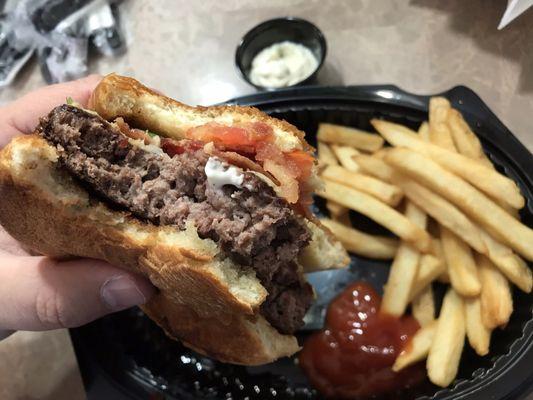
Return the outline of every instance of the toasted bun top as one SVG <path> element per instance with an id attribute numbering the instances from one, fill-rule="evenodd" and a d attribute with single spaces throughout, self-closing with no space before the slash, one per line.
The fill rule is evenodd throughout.
<path id="1" fill-rule="evenodd" d="M 114 74 L 110 74 L 103 78 L 93 92 L 88 106 L 108 121 L 120 116 L 141 128 L 151 130 L 164 136 L 179 139 L 184 138 L 184 134 L 188 129 L 213 122 L 225 125 L 244 123 L 262 122 L 268 124 L 273 130 L 275 137 L 275 144 L 284 152 L 302 150 L 312 153 L 314 149 L 305 141 L 303 132 L 287 122 L 271 117 L 255 108 L 238 106 L 225 106 L 195 107 L 186 105 L 156 92 L 143 85 L 135 79 Z"/>

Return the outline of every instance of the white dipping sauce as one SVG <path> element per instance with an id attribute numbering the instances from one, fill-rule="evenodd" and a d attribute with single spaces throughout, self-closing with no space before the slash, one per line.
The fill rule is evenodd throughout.
<path id="1" fill-rule="evenodd" d="M 242 170 L 234 166 L 229 165 L 216 157 L 210 157 L 207 162 L 204 168 L 208 183 L 216 190 L 220 190 L 223 185 L 230 185 L 242 188 L 244 177 Z"/>
<path id="2" fill-rule="evenodd" d="M 260 51 L 253 59 L 250 74 L 250 78 L 253 83 L 258 86 L 274 88 L 289 86 L 296 84 L 304 80 L 312 74 L 318 68 L 318 61 L 309 48 L 300 44 L 288 41 L 284 41 L 272 45 Z"/>

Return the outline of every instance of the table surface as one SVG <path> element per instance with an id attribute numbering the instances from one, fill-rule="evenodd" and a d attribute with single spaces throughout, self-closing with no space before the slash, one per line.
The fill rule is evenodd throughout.
<path id="1" fill-rule="evenodd" d="M 245 94 L 254 93 L 254 89 L 242 81 L 234 65 L 234 50 L 244 33 L 261 21 L 278 16 L 293 15 L 311 20 L 321 28 L 328 42 L 328 53 L 325 65 L 319 75 L 319 83 L 332 85 L 392 83 L 408 91 L 424 94 L 438 93 L 457 85 L 465 85 L 477 92 L 510 130 L 531 150 L 533 146 L 530 117 L 533 110 L 533 11 L 527 12 L 502 31 L 496 30 L 507 1 L 417 0 L 404 1 L 368 0 L 271 0 L 267 2 L 248 0 L 206 0 L 194 3 L 186 0 L 161 0 L 156 2 L 130 1 L 122 4 L 128 47 L 127 53 L 117 58 L 96 57 L 90 61 L 90 72 L 106 73 L 113 72 L 133 76 L 150 86 L 189 104 L 210 104 Z M 43 333 L 19 332 L 0 343 L 0 399 L 81 399 L 85 397 L 71 344 L 66 330 Z M 45 84 L 34 62 L 22 71 L 14 86 L 0 92 L 0 105 Z"/>

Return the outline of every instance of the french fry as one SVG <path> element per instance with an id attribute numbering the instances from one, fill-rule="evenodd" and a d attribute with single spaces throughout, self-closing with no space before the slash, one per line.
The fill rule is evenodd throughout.
<path id="1" fill-rule="evenodd" d="M 374 259 L 392 259 L 396 254 L 399 244 L 397 239 L 372 235 L 356 230 L 336 221 L 329 219 L 321 219 L 322 224 L 332 231 L 335 236 L 339 239 L 346 249 L 350 252 Z"/>
<path id="2" fill-rule="evenodd" d="M 481 288 L 476 266 L 473 255 L 467 244 L 446 228 L 441 226 L 441 239 L 451 284 L 456 292 L 464 296 L 476 296 L 480 294 Z"/>
<path id="3" fill-rule="evenodd" d="M 317 135 L 318 140 L 329 143 L 334 143 L 354 147 L 366 151 L 372 152 L 376 151 L 382 147 L 384 143 L 383 139 L 378 135 L 353 128 L 326 123 L 320 123 Z"/>
<path id="4" fill-rule="evenodd" d="M 418 130 L 418 134 L 422 140 L 427 141 L 429 141 L 430 140 L 429 135 L 429 123 L 426 121 L 424 121 L 420 126 Z"/>
<path id="5" fill-rule="evenodd" d="M 451 105 L 449 101 L 445 98 L 441 96 L 435 96 L 430 99 L 429 104 L 429 123 L 444 122 L 446 117 L 447 111 L 451 109 Z M 440 113 L 443 109 L 445 111 L 444 115 Z"/>
<path id="6" fill-rule="evenodd" d="M 318 142 L 318 156 L 319 162 L 323 165 L 339 165 L 339 162 L 337 158 L 331 148 L 328 144 L 322 142 Z M 326 207 L 330 213 L 331 217 L 337 218 L 344 214 L 348 212 L 348 209 L 334 202 L 329 201 L 326 203 Z"/>
<path id="7" fill-rule="evenodd" d="M 405 349 L 403 349 L 396 359 L 392 367 L 392 371 L 398 372 L 404 368 L 420 361 L 427 357 L 437 328 L 437 321 L 434 321 L 429 324 L 419 329 L 411 339 Z"/>
<path id="8" fill-rule="evenodd" d="M 476 258 L 479 268 L 482 287 L 480 298 L 481 313 L 483 324 L 490 329 L 506 324 L 508 322 L 513 310 L 513 303 L 510 285 L 506 278 L 499 271 L 487 257 L 478 254 Z"/>
<path id="9" fill-rule="evenodd" d="M 496 200 L 517 209 L 523 208 L 525 201 L 519 189 L 513 180 L 486 166 L 461 154 L 440 147 L 433 144 L 422 141 L 415 132 L 401 125 L 379 120 L 372 120 L 372 124 L 381 135 L 390 143 L 398 147 L 405 147 L 420 153 L 429 159 L 457 175 L 461 177 L 472 185 L 476 187 Z M 387 158 L 393 151 L 389 151 L 385 157 Z"/>
<path id="10" fill-rule="evenodd" d="M 403 193 L 399 187 L 384 182 L 378 179 L 354 172 L 352 172 L 340 166 L 331 165 L 322 170 L 321 177 L 324 179 L 343 184 L 371 195 L 389 205 L 396 207 L 403 197 Z"/>
<path id="11" fill-rule="evenodd" d="M 359 151 L 352 147 L 346 146 L 341 146 L 333 144 L 331 146 L 332 150 L 342 166 L 346 169 L 353 172 L 358 172 L 360 169 L 357 163 L 353 159 L 352 157 L 361 154 Z"/>
<path id="12" fill-rule="evenodd" d="M 446 267 L 444 262 L 438 258 L 430 254 L 425 254 L 421 256 L 419 264 L 416 278 L 412 285 L 410 294 L 409 301 L 411 301 L 426 288 L 429 284 L 435 280 L 444 272 Z"/>
<path id="13" fill-rule="evenodd" d="M 448 171 L 432 160 L 412 150 L 401 148 L 395 148 L 386 155 L 386 162 L 396 167 L 405 173 L 422 182 L 428 187 L 437 192 L 454 203 L 498 238 L 503 240 L 515 250 L 527 259 L 533 261 L 533 230 L 514 218 L 482 193 L 459 177 Z"/>
<path id="14" fill-rule="evenodd" d="M 390 150 L 390 147 L 384 147 L 379 150 L 373 153 L 372 156 L 379 159 L 384 159 L 385 156 L 388 150 Z"/>
<path id="15" fill-rule="evenodd" d="M 533 280 L 531 271 L 525 262 L 507 246 L 501 243 L 495 239 L 480 227 L 474 224 L 459 210 L 453 205 L 446 200 L 417 183 L 412 181 L 395 179 L 397 184 L 403 189 L 407 197 L 421 207 L 427 213 L 444 226 L 448 228 L 466 242 L 478 252 L 488 255 L 491 259 L 508 278 L 522 290 L 529 293 L 532 289 L 533 285 Z"/>
<path id="16" fill-rule="evenodd" d="M 318 159 L 321 164 L 328 165 L 339 165 L 339 163 L 336 157 L 331 148 L 328 144 L 320 142 L 318 142 Z"/>
<path id="17" fill-rule="evenodd" d="M 394 176 L 394 169 L 381 159 L 372 155 L 362 155 L 352 156 L 353 159 L 364 173 L 368 175 L 373 176 L 386 182 L 391 182 Z"/>
<path id="18" fill-rule="evenodd" d="M 453 125 L 453 133 L 452 135 L 457 146 L 461 146 L 462 150 L 460 149 L 457 151 L 465 156 L 474 160 L 493 170 L 495 169 L 493 164 L 484 153 L 478 138 L 470 129 L 460 114 L 457 110 L 451 109 L 448 115 L 448 125 L 452 127 Z M 496 199 L 493 198 L 497 204 L 501 206 L 506 211 L 515 218 L 519 219 L 518 210 L 512 207 L 509 203 L 496 198 Z"/>
<path id="19" fill-rule="evenodd" d="M 430 124 L 430 142 L 438 146 L 451 151 L 456 151 L 451 132 L 448 126 L 444 122 L 440 122 L 432 125 Z"/>
<path id="20" fill-rule="evenodd" d="M 507 246 L 497 241 L 483 229 L 479 227 L 479 231 L 487 249 L 487 253 L 486 254 L 499 270 L 513 283 L 524 292 L 529 293 L 532 291 L 533 281 L 532 271 L 524 261 Z"/>
<path id="21" fill-rule="evenodd" d="M 422 252 L 426 252 L 430 251 L 431 244 L 430 235 L 425 231 L 410 221 L 403 215 L 391 207 L 369 195 L 357 190 L 344 185 L 329 181 L 324 181 L 324 191 L 318 194 L 328 200 L 334 201 L 346 207 L 365 215 L 388 229 L 402 239 L 410 243 Z"/>
<path id="22" fill-rule="evenodd" d="M 489 350 L 491 333 L 491 329 L 485 326 L 482 320 L 480 297 L 464 298 L 465 309 L 466 334 L 471 347 L 475 350 L 478 355 L 483 356 L 488 354 Z"/>
<path id="23" fill-rule="evenodd" d="M 429 142 L 452 151 L 457 151 L 450 129 L 445 123 L 451 110 L 449 102 L 445 99 L 444 104 L 436 107 L 434 105 L 433 115 L 433 119 L 430 121 L 432 130 L 431 131 L 431 135 L 428 136 L 425 141 Z M 449 268 L 447 266 L 447 270 L 436 279 L 443 283 L 450 284 L 450 277 L 448 272 Z M 441 225 L 438 229 L 442 229 Z M 429 104 L 432 104 L 431 100 Z"/>
<path id="24" fill-rule="evenodd" d="M 449 101 L 442 97 L 434 97 L 430 99 L 429 106 L 429 141 L 438 146 L 454 151 L 456 150 L 450 130 L 446 124 L 447 117 L 448 113 L 451 108 Z"/>
<path id="25" fill-rule="evenodd" d="M 444 198 L 416 182 L 397 174 L 394 178 L 394 183 L 398 185 L 404 192 L 407 198 L 416 204 L 443 226 L 449 229 L 461 238 L 473 248 L 480 253 L 486 253 L 486 246 L 480 235 L 478 227 L 460 210 L 454 205 Z"/>
<path id="26" fill-rule="evenodd" d="M 413 317 L 417 320 L 421 327 L 425 326 L 431 323 L 435 320 L 435 305 L 433 291 L 432 286 L 430 283 L 426 288 L 422 289 L 422 290 L 412 301 L 412 313 Z"/>
<path id="27" fill-rule="evenodd" d="M 381 304 L 380 312 L 396 316 L 400 316 L 404 314 L 406 308 L 407 308 L 411 287 L 417 275 L 417 269 L 420 257 L 420 253 L 409 244 L 405 243 L 401 243 L 391 266 L 387 282 L 384 287 L 384 292 Z M 405 216 L 412 222 L 422 229 L 426 229 L 427 215 L 412 203 L 407 202 Z"/>
<path id="28" fill-rule="evenodd" d="M 451 130 L 452 136 L 457 149 L 460 153 L 470 158 L 477 160 L 488 167 L 493 169 L 494 167 L 492 163 L 485 154 L 478 138 L 465 121 L 460 112 L 452 108 L 448 113 L 447 118 L 447 122 Z"/>
<path id="29" fill-rule="evenodd" d="M 449 385 L 456 377 L 465 339 L 465 326 L 464 305 L 460 296 L 450 287 L 444 298 L 433 340 L 429 350 L 426 364 L 430 381 L 438 386 L 445 387 Z"/>
<path id="30" fill-rule="evenodd" d="M 331 217 L 337 218 L 347 213 L 348 213 L 348 209 L 346 207 L 339 205 L 339 204 L 332 201 L 327 201 L 326 203 L 326 207 L 330 213 Z"/>
<path id="31" fill-rule="evenodd" d="M 431 109 L 429 115 L 429 119 L 430 131 L 432 124 L 435 124 L 446 123 L 448 114 L 451 108 L 449 104 L 446 105 L 439 105 L 435 107 L 434 106 L 433 113 Z"/>

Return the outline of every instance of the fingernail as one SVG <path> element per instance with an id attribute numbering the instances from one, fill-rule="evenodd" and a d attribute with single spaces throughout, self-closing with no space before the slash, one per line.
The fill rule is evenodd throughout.
<path id="1" fill-rule="evenodd" d="M 126 275 L 118 275 L 109 279 L 102 285 L 101 292 L 101 297 L 109 308 L 114 311 L 122 310 L 137 305 L 146 303 L 146 298 L 137 286 L 134 280 L 130 277 Z"/>

